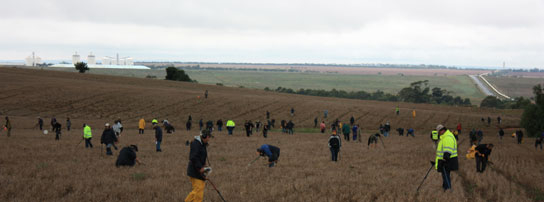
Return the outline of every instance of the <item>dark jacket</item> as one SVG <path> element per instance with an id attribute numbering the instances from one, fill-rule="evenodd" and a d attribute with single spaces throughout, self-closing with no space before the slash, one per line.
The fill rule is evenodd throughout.
<path id="1" fill-rule="evenodd" d="M 118 158 L 116 162 L 116 166 L 118 167 L 121 166 L 133 166 L 135 165 L 136 153 L 129 147 L 124 147 L 120 152 Z"/>
<path id="2" fill-rule="evenodd" d="M 103 133 L 101 137 L 101 144 L 112 144 L 116 142 L 117 140 L 117 135 L 116 137 L 114 130 L 110 128 L 103 131 Z"/>
<path id="3" fill-rule="evenodd" d="M 190 147 L 189 162 L 187 170 L 187 175 L 190 177 L 196 178 L 202 180 L 204 180 L 204 178 L 200 172 L 200 169 L 204 167 L 206 162 L 207 154 L 207 152 L 206 145 L 201 142 L 200 136 L 195 136 L 195 140 L 193 141 L 192 142 Z"/>
<path id="4" fill-rule="evenodd" d="M 223 125 L 223 121 L 221 119 L 216 122 L 218 123 L 216 123 L 218 127 L 222 127 Z"/>
<path id="5" fill-rule="evenodd" d="M 295 124 L 291 121 L 290 121 L 286 124 L 286 128 L 289 129 L 293 129 Z"/>
<path id="6" fill-rule="evenodd" d="M 260 155 L 269 157 L 268 161 L 270 162 L 274 162 L 274 161 L 278 160 L 278 159 L 280 155 L 280 150 L 278 147 L 266 144 L 265 144 L 260 147 L 261 153 Z"/>
<path id="7" fill-rule="evenodd" d="M 156 141 L 161 142 L 162 142 L 162 138 L 163 136 L 161 127 L 156 127 L 155 130 L 155 135 Z"/>

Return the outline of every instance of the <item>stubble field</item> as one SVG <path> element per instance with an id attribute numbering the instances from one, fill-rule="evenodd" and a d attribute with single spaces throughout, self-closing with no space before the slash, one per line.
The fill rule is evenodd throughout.
<path id="1" fill-rule="evenodd" d="M 337 164 L 330 161 L 330 153 L 327 147 L 328 134 L 300 133 L 290 136 L 275 132 L 266 139 L 258 134 L 248 138 L 238 130 L 234 136 L 226 136 L 224 132 L 216 133 L 209 146 L 210 163 L 214 169 L 211 178 L 228 201 L 515 201 L 543 201 L 544 182 L 543 151 L 534 151 L 533 140 L 528 138 L 519 146 L 507 135 L 501 144 L 497 141 L 495 120 L 489 127 L 479 121 L 481 117 L 501 115 L 507 134 L 511 134 L 518 124 L 521 111 L 452 107 L 403 103 L 375 102 L 280 94 L 255 90 L 162 81 L 57 72 L 0 68 L 1 114 L 10 116 L 14 127 L 11 138 L 6 137 L 4 132 L 0 133 L 0 175 L 0 198 L 7 201 L 182 201 L 190 191 L 190 184 L 186 175 L 189 148 L 184 143 L 198 133 L 194 130 L 188 132 L 182 127 L 189 113 L 193 116 L 193 126 L 198 119 L 235 119 L 239 129 L 245 119 L 264 120 L 264 111 L 269 110 L 278 124 L 281 119 L 292 119 L 300 130 L 313 127 L 313 118 L 317 116 L 321 122 L 323 109 L 329 110 L 328 126 L 336 117 L 346 122 L 352 114 L 363 128 L 363 143 L 343 142 L 340 160 Z M 434 160 L 434 149 L 427 133 L 440 122 L 453 129 L 459 121 L 463 124 L 464 130 L 459 139 L 460 170 L 453 175 L 453 190 L 443 193 L 440 187 L 442 178 L 433 170 L 418 195 L 414 192 L 429 167 L 429 160 Z M 115 158 L 103 155 L 98 144 L 103 124 L 121 117 L 126 130 L 121 137 L 120 146 L 136 144 L 140 147 L 139 158 L 146 164 L 129 168 L 114 168 Z M 491 156 L 494 166 L 482 174 L 476 173 L 474 160 L 465 160 L 464 155 L 469 146 L 467 131 L 472 127 L 484 129 L 484 142 L 497 145 Z M 154 151 L 154 136 L 149 127 L 144 135 L 137 135 L 137 121 L 141 116 L 148 120 L 154 117 L 170 120 L 178 130 L 174 135 L 164 135 L 162 154 Z M 416 131 L 416 138 L 392 136 L 384 139 L 385 146 L 368 149 L 365 142 L 369 134 L 375 133 L 378 125 L 390 121 L 393 129 L 413 127 Z M 45 135 L 35 128 L 36 116 L 44 117 L 47 129 L 50 116 L 54 116 L 64 124 L 65 117 L 71 117 L 74 126 L 71 132 L 64 130 L 60 141 L 55 141 L 53 134 Z M 256 157 L 255 149 L 265 143 L 281 147 L 281 155 L 277 168 L 266 168 L 264 159 L 247 168 L 247 164 Z M 93 128 L 94 149 L 84 149 L 83 143 L 77 146 L 82 134 L 80 125 L 88 122 Z M 205 192 L 205 201 L 221 201 L 209 184 Z M 198 99 L 206 88 L 211 92 L 208 99 Z M 402 115 L 394 116 L 394 108 L 399 103 Z M 297 114 L 291 118 L 287 111 L 293 106 Z M 409 113 L 413 108 L 418 112 L 415 119 Z"/>

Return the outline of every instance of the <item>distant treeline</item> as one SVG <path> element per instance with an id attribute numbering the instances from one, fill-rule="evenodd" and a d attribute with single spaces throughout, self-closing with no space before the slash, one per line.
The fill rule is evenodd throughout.
<path id="1" fill-rule="evenodd" d="M 295 90 L 288 88 L 279 87 L 274 90 L 267 87 L 263 90 L 285 93 L 307 95 L 325 97 L 332 97 L 353 99 L 385 101 L 400 101 L 416 103 L 442 104 L 446 105 L 467 106 L 472 106 L 470 99 L 466 98 L 464 99 L 459 96 L 454 97 L 446 90 L 436 87 L 431 89 L 428 85 L 428 80 L 424 81 L 419 81 L 411 83 L 409 87 L 404 88 L 396 95 L 384 92 L 379 90 L 371 93 L 364 91 L 353 91 L 349 92 L 342 90 L 333 89 L 329 91 L 325 90 L 307 89 L 303 89 Z"/>
<path id="2" fill-rule="evenodd" d="M 185 66 L 177 66 L 176 68 L 184 70 L 203 70 L 232 71 L 255 71 L 276 72 L 302 72 L 302 71 L 295 69 L 279 69 L 281 68 L 274 69 L 270 69 L 250 68 L 240 68 L 220 67 L 202 67 L 199 65 L 189 65 Z M 159 69 L 164 68 L 171 67 L 171 65 L 146 65 L 152 69 Z"/>
<path id="3" fill-rule="evenodd" d="M 482 68 L 460 68 L 453 66 L 438 65 L 426 64 L 416 64 L 418 65 L 410 64 L 399 64 L 377 63 L 372 63 L 350 64 L 332 64 L 310 63 L 238 63 L 200 62 L 177 62 L 138 62 L 139 65 L 154 66 L 158 64 L 161 64 L 156 66 L 169 66 L 177 64 L 208 64 L 235 65 L 271 65 L 294 66 L 320 66 L 343 67 L 355 67 L 378 68 L 397 68 L 420 69 L 453 69 L 476 70 L 489 70 Z"/>

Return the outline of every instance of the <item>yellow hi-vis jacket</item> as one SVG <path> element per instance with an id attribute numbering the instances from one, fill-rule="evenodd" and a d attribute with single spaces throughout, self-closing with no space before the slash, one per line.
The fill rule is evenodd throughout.
<path id="1" fill-rule="evenodd" d="M 235 127 L 235 122 L 231 120 L 228 120 L 226 124 L 226 127 Z"/>
<path id="2" fill-rule="evenodd" d="M 92 138 L 91 127 L 87 125 L 84 127 L 84 138 L 87 139 Z"/>
<path id="3" fill-rule="evenodd" d="M 444 154 L 445 153 L 451 153 L 450 158 L 453 158 L 458 156 L 457 147 L 457 143 L 455 138 L 453 134 L 448 130 L 444 133 L 444 134 L 440 136 L 440 140 L 437 147 L 436 154 L 435 165 L 435 169 L 438 169 L 438 164 L 439 160 L 443 160 Z"/>
<path id="4" fill-rule="evenodd" d="M 144 119 L 140 119 L 139 122 L 139 129 L 144 129 L 145 127 L 145 120 Z"/>
<path id="5" fill-rule="evenodd" d="M 152 122 L 152 124 L 158 124 L 158 121 L 155 119 L 153 119 Z"/>
<path id="6" fill-rule="evenodd" d="M 432 136 L 432 140 L 436 140 L 434 141 L 438 140 L 438 131 L 434 130 L 431 132 Z"/>

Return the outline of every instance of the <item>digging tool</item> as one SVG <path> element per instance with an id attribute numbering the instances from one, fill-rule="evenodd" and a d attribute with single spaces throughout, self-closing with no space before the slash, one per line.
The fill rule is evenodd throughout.
<path id="1" fill-rule="evenodd" d="M 83 137 L 76 146 L 76 148 L 80 145 L 83 140 Z"/>
<path id="2" fill-rule="evenodd" d="M 258 157 L 249 163 L 247 167 L 251 166 L 254 162 L 258 160 L 261 156 L 258 156 Z"/>
<path id="3" fill-rule="evenodd" d="M 434 166 L 434 162 L 431 161 L 431 166 L 428 170 L 425 176 L 422 181 L 418 187 L 416 191 L 416 193 L 418 193 L 422 185 L 428 176 L 428 175 Z"/>
<path id="4" fill-rule="evenodd" d="M 207 179 L 208 183 L 209 181 L 212 186 L 216 191 L 222 200 L 224 202 L 226 202 L 226 200 L 225 200 L 220 192 L 213 183 L 214 182 L 210 181 L 210 179 Z"/>

